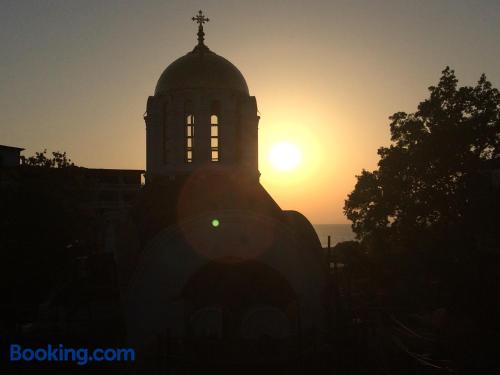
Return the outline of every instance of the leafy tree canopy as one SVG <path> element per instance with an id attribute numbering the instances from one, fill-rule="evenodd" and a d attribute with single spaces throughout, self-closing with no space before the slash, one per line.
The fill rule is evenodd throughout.
<path id="1" fill-rule="evenodd" d="M 423 232 L 433 238 L 453 237 L 467 240 L 468 229 L 488 218 L 487 212 L 478 212 L 478 197 L 484 196 L 487 183 L 484 179 L 484 172 L 488 164 L 500 160 L 500 94 L 482 74 L 475 87 L 459 87 L 454 71 L 446 66 L 437 85 L 429 87 L 430 97 L 418 105 L 418 110 L 414 113 L 397 112 L 390 117 L 391 145 L 377 150 L 380 157 L 377 170 L 371 172 L 365 170 L 358 176 L 354 190 L 345 202 L 344 211 L 359 239 L 375 242 L 383 240 L 406 247 L 414 246 L 417 238 L 421 241 Z"/>
<path id="2" fill-rule="evenodd" d="M 21 156 L 21 161 L 22 165 L 31 166 L 43 167 L 50 168 L 64 168 L 74 166 L 74 164 L 65 152 L 56 151 L 52 152 L 52 157 L 47 157 L 47 150 L 45 149 L 41 152 L 36 152 L 35 155 L 28 157 Z"/>

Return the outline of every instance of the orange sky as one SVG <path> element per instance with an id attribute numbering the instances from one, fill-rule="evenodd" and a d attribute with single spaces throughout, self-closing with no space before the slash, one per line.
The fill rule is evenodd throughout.
<path id="1" fill-rule="evenodd" d="M 283 208 L 302 211 L 313 223 L 343 223 L 342 205 L 362 168 L 376 168 L 378 147 L 389 144 L 388 116 L 399 110 L 412 111 L 427 94 L 427 86 L 436 83 L 443 68 L 448 65 L 455 69 L 462 84 L 473 84 L 483 71 L 497 88 L 500 82 L 500 44 L 500 4 L 494 1 L 424 1 L 413 4 L 397 1 L 258 1 L 246 2 L 224 1 L 79 1 L 5 1 L 0 12 L 0 41 L 3 49 L 0 64 L 0 144 L 24 147 L 28 155 L 43 148 L 66 151 L 77 164 L 89 167 L 114 168 L 145 168 L 145 130 L 142 118 L 148 96 L 152 95 L 157 80 L 165 66 L 194 47 L 196 27 L 189 19 L 201 7 L 212 20 L 206 27 L 206 43 L 212 50 L 233 62 L 245 76 L 252 95 L 256 96 L 261 116 L 259 131 L 261 182 Z M 275 171 L 268 162 L 268 154 L 273 144 L 284 140 L 296 143 L 302 151 L 303 161 L 296 170 L 286 173 Z"/>

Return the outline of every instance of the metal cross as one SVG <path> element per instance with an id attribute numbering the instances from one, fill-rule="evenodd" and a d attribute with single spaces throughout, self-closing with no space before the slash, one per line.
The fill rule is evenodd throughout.
<path id="1" fill-rule="evenodd" d="M 204 36 L 205 34 L 203 30 L 203 24 L 207 22 L 209 22 L 209 18 L 205 17 L 205 16 L 201 10 L 199 10 L 198 14 L 194 17 L 191 19 L 199 24 L 197 36 L 198 34 L 198 45 L 204 45 Z"/>
<path id="2" fill-rule="evenodd" d="M 194 17 L 192 17 L 192 20 L 198 23 L 201 28 L 203 24 L 210 21 L 209 18 L 205 17 L 205 16 L 201 10 L 199 10 L 198 14 Z"/>

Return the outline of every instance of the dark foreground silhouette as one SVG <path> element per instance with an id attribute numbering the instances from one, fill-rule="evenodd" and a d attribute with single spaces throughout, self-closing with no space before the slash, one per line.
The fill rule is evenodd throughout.
<path id="1" fill-rule="evenodd" d="M 391 117 L 392 146 L 380 149 L 379 169 L 371 172 L 363 171 L 345 205 L 346 215 L 352 222 L 359 241 L 344 242 L 324 251 L 324 266 L 329 269 L 325 298 L 330 324 L 321 340 L 315 340 L 313 332 L 281 339 L 264 336 L 243 340 L 211 333 L 179 339 L 165 331 L 140 352 L 135 363 L 95 363 L 84 366 L 64 363 L 9 363 L 8 346 L 13 343 L 33 348 L 62 343 L 67 347 L 129 347 L 114 257 L 103 250 L 104 244 L 95 237 L 102 231 L 88 202 L 92 202 L 97 182 L 68 161 L 64 154 L 56 153 L 52 161 L 39 155 L 27 162 L 23 173 L 6 168 L 1 168 L 2 237 L 2 302 L 0 307 L 2 374 L 39 373 L 46 370 L 52 373 L 98 373 L 113 374 L 134 373 L 138 368 L 151 374 L 246 373 L 300 374 L 325 372 L 347 374 L 463 374 L 494 373 L 500 369 L 497 359 L 500 349 L 500 303 L 498 299 L 500 254 L 500 178 L 500 95 L 483 76 L 475 87 L 458 87 L 454 72 L 446 68 L 437 87 L 430 87 L 430 97 L 421 103 L 414 114 L 397 113 Z M 294 296 L 271 270 L 247 263 L 228 271 L 221 265 L 210 266 L 201 274 L 219 282 L 213 292 L 229 303 L 243 304 L 242 299 L 255 297 L 267 289 L 281 291 L 273 295 L 277 302 L 293 300 Z M 199 293 L 207 279 L 199 276 L 185 290 L 192 300 L 204 299 Z M 246 283 L 250 279 L 253 271 L 256 283 Z"/>

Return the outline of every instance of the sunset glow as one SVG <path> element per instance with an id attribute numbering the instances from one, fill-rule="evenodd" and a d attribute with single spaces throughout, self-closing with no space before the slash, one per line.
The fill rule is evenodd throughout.
<path id="1" fill-rule="evenodd" d="M 2 308 L 0 326 L 6 338 L 2 373 L 26 373 L 39 367 L 57 374 L 173 373 L 350 374 L 500 374 L 500 299 L 500 219 L 500 0 L 254 1 L 13 0 L 0 2 L 0 106 L 0 175 Z"/>
<path id="2" fill-rule="evenodd" d="M 273 146 L 269 155 L 269 160 L 274 168 L 280 171 L 290 171 L 296 169 L 300 163 L 302 158 L 302 154 L 295 144 L 287 142 L 281 142 Z"/>
<path id="3" fill-rule="evenodd" d="M 398 111 L 412 112 L 445 66 L 451 64 L 464 84 L 473 84 L 483 71 L 497 88 L 500 81 L 498 36 L 500 29 L 498 5 L 492 4 L 479 7 L 470 5 L 451 6 L 452 2 L 342 2 L 318 1 L 316 7 L 295 0 L 284 2 L 267 2 L 262 8 L 249 1 L 235 6 L 223 1 L 206 10 L 212 19 L 206 28 L 205 45 L 235 65 L 245 78 L 251 95 L 255 96 L 260 116 L 258 133 L 260 182 L 280 205 L 300 210 L 314 223 L 347 223 L 342 208 L 362 169 L 377 169 L 377 148 L 390 142 L 388 116 Z M 3 53 L 0 99 L 3 108 L 0 135 L 3 144 L 25 148 L 22 155 L 31 155 L 44 149 L 65 151 L 77 165 L 93 168 L 145 169 L 145 134 L 143 116 L 148 96 L 152 95 L 161 72 L 177 58 L 191 50 L 196 43 L 196 27 L 190 20 L 194 8 L 190 2 L 155 2 L 144 8 L 143 2 L 128 2 L 117 11 L 115 2 L 55 2 L 49 6 L 29 0 L 9 3 L 8 10 L 1 13 Z M 285 141 L 297 147 L 301 160 L 289 170 L 269 161 L 274 145 Z M 80 47 L 82 40 L 88 41 L 83 51 Z M 485 52 L 492 58 L 478 59 Z M 461 28 L 462 20 L 467 20 L 467 27 Z M 472 47 L 464 49 L 459 40 Z M 357 32 L 349 32 L 354 24 Z"/>

